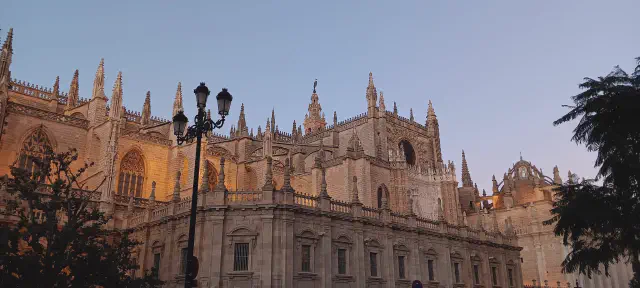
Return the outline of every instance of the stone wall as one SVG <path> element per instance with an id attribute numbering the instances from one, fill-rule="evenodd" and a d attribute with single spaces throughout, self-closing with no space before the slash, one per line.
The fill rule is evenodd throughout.
<path id="1" fill-rule="evenodd" d="M 357 203 L 346 203 L 327 198 L 305 196 L 295 193 L 275 191 L 271 200 L 262 192 L 229 192 L 225 195 L 220 191 L 207 193 L 205 200 L 201 200 L 197 223 L 195 255 L 199 258 L 200 270 L 198 275 L 199 287 L 408 287 L 413 280 L 421 280 L 428 287 L 468 287 L 473 281 L 473 261 L 481 261 L 480 283 L 486 287 L 491 285 L 491 267 L 495 267 L 498 275 L 496 286 L 508 287 L 508 268 L 514 274 L 513 287 L 521 287 L 519 247 L 514 246 L 516 240 L 499 233 L 490 233 L 462 226 L 451 226 L 444 222 L 428 220 L 387 210 L 372 209 Z M 160 278 L 168 283 L 165 287 L 180 287 L 182 281 L 180 269 L 181 249 L 186 247 L 186 235 L 188 231 L 188 205 L 191 201 L 187 199 L 158 206 L 148 206 L 125 220 L 123 228 L 134 228 L 133 236 L 145 243 L 135 252 L 142 269 L 151 269 L 155 253 L 160 255 Z M 244 243 L 248 249 L 248 266 L 240 270 L 235 263 L 240 260 L 234 256 L 235 247 Z M 338 270 L 338 249 L 345 249 L 345 274 Z M 303 251 L 309 251 L 309 266 L 303 270 Z M 433 261 L 434 281 L 429 281 L 428 260 Z M 459 282 L 455 283 L 454 263 L 458 263 Z M 371 259 L 374 255 L 376 267 L 372 273 Z"/>

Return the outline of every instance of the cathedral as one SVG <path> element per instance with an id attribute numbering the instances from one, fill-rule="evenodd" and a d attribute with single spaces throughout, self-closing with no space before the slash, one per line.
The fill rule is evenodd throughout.
<path id="1" fill-rule="evenodd" d="M 0 175 L 8 175 L 11 164 L 32 170 L 31 163 L 48 147 L 59 153 L 75 148 L 80 154 L 75 169 L 86 163 L 95 163 L 84 173 L 80 189 L 94 191 L 91 198 L 101 210 L 113 217 L 109 224 L 114 229 L 132 229 L 134 238 L 144 243 L 130 255 L 140 266 L 137 274 L 153 269 L 168 288 L 183 286 L 189 217 L 193 180 L 200 182 L 194 255 L 199 259 L 198 287 L 410 287 L 413 280 L 420 280 L 427 287 L 522 287 L 526 284 L 569 286 L 578 278 L 560 273 L 559 264 L 567 253 L 559 238 L 554 238 L 550 228 L 541 226 L 552 203 L 552 187 L 561 181 L 556 168 L 553 180 L 523 159 L 510 169 L 499 184 L 494 178 L 492 195 L 481 194 L 473 184 L 464 154 L 462 158 L 462 184 L 459 188 L 454 162 L 442 160 L 438 118 L 430 101 L 425 121 L 398 115 L 396 105 L 387 110 L 383 93 L 378 92 L 370 72 L 363 99 L 362 114 L 339 120 L 336 111 L 327 122 L 315 84 L 302 125 L 292 122 L 290 133 L 280 129 L 274 110 L 263 127 L 247 128 L 244 105 L 240 105 L 236 123 L 228 119 L 229 134 L 211 133 L 203 140 L 201 163 L 195 163 L 195 143 L 178 145 L 171 122 L 152 114 L 152 94 L 147 91 L 141 113 L 124 107 L 123 73 L 118 73 L 109 97 L 105 92 L 105 63 L 102 59 L 93 78 L 92 94 L 85 98 L 79 96 L 79 70 L 75 71 L 66 93 L 56 77 L 51 88 L 11 78 L 13 30 L 9 30 L 0 55 Z M 178 81 L 172 110 L 159 113 L 170 117 L 183 110 L 182 86 Z M 621 278 L 605 278 L 593 287 L 620 287 L 601 283 L 620 283 L 629 278 L 629 268 L 616 270 Z M 200 165 L 198 178 L 194 179 L 194 165 Z M 0 184 L 0 199 L 6 192 L 6 185 Z"/>

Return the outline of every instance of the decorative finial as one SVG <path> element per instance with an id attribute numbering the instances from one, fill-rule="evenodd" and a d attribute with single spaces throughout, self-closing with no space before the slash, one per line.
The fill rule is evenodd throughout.
<path id="1" fill-rule="evenodd" d="M 352 197 L 351 202 L 354 203 L 360 203 L 359 198 L 359 192 L 357 186 L 357 176 L 353 176 L 353 187 L 354 187 L 352 191 Z"/>
<path id="2" fill-rule="evenodd" d="M 225 192 L 227 189 L 224 182 L 225 182 L 225 178 L 224 169 L 225 158 L 223 157 L 221 157 L 220 162 L 220 171 L 218 177 L 218 182 L 215 188 L 215 191 L 216 193 L 221 192 Z"/>
<path id="3" fill-rule="evenodd" d="M 272 158 L 269 156 L 266 157 L 267 165 L 265 175 L 265 183 L 263 186 L 262 190 L 265 191 L 273 191 L 275 187 L 273 185 L 272 163 Z"/>
<path id="4" fill-rule="evenodd" d="M 321 173 L 321 182 L 320 197 L 327 198 L 329 198 L 328 192 L 327 192 L 326 173 L 326 169 L 324 168 L 322 168 Z"/>
<path id="5" fill-rule="evenodd" d="M 175 203 L 176 202 L 180 201 L 180 193 L 181 189 L 180 184 L 181 172 L 179 171 L 177 171 L 176 176 L 174 187 L 174 191 L 172 199 Z"/>
<path id="6" fill-rule="evenodd" d="M 412 108 L 410 108 L 410 121 L 413 122 L 414 121 L 414 117 Z"/>

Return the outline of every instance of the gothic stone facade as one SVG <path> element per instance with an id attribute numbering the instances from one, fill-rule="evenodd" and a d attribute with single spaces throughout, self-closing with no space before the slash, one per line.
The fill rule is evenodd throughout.
<path id="1" fill-rule="evenodd" d="M 518 246 L 523 247 L 521 254 L 521 264 L 524 283 L 530 285 L 549 285 L 555 287 L 559 282 L 563 288 L 575 284 L 577 280 L 581 287 L 590 288 L 626 288 L 633 275 L 631 266 L 624 263 L 615 264 L 610 267 L 610 278 L 603 275 L 594 275 L 591 279 L 582 275 L 561 273 L 561 264 L 569 252 L 568 248 L 562 244 L 562 237 L 555 236 L 553 232 L 553 226 L 546 226 L 541 223 L 551 218 L 550 210 L 553 205 L 553 188 L 562 182 L 558 168 L 553 167 L 553 178 L 543 174 L 541 169 L 522 158 L 504 173 L 502 181 L 498 182 L 494 176 L 492 180 L 492 195 L 487 196 L 484 189 L 481 196 L 477 186 L 473 186 L 463 151 L 462 170 L 462 187 L 458 188 L 462 203 L 469 203 L 463 207 L 463 213 L 468 216 L 469 226 L 487 231 L 504 231 L 502 226 L 497 223 L 507 223 L 517 235 Z M 572 181 L 572 175 L 569 170 L 567 181 Z"/>
<path id="2" fill-rule="evenodd" d="M 453 163 L 442 160 L 438 121 L 430 102 L 425 124 L 399 116 L 394 102 L 393 111 L 386 111 L 383 94 L 378 93 L 370 73 L 365 95 L 367 105 L 365 113 L 340 121 L 333 113 L 333 123 L 328 125 L 314 87 L 303 128 L 293 123 L 291 133 L 280 131 L 274 110 L 263 131 L 259 126 L 256 133 L 247 127 L 243 104 L 236 125 L 231 125 L 229 136 L 214 133 L 204 140 L 199 179 L 203 185 L 200 190 L 196 255 L 200 260 L 199 287 L 407 287 L 411 280 L 418 279 L 433 287 L 471 287 L 473 283 L 484 286 L 521 287 L 520 249 L 508 225 L 504 233 L 479 230 L 466 226 Z M 177 145 L 170 122 L 151 115 L 151 92 L 146 93 L 141 114 L 123 107 L 122 73 L 118 73 L 110 99 L 105 94 L 105 64 L 101 60 L 93 81 L 92 95 L 87 99 L 79 96 L 79 74 L 76 70 L 67 93 L 62 91 L 57 77 L 52 89 L 11 78 L 13 31 L 9 31 L 0 58 L 0 175 L 7 174 L 12 163 L 30 169 L 31 160 L 48 146 L 59 152 L 74 148 L 79 152 L 78 166 L 85 162 L 94 162 L 82 181 L 85 188 L 97 191 L 95 199 L 103 211 L 114 216 L 110 225 L 116 228 L 134 228 L 136 237 L 144 242 L 134 256 L 143 269 L 158 268 L 159 276 L 170 287 L 180 284 L 193 177 L 195 144 Z M 171 115 L 182 109 L 182 89 L 179 82 Z"/>

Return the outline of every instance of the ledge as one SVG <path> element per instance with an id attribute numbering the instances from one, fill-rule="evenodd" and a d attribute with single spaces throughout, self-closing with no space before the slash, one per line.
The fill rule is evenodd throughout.
<path id="1" fill-rule="evenodd" d="M 237 278 L 250 278 L 252 277 L 254 273 L 250 271 L 230 271 L 232 272 L 227 272 L 226 274 L 230 279 Z"/>

